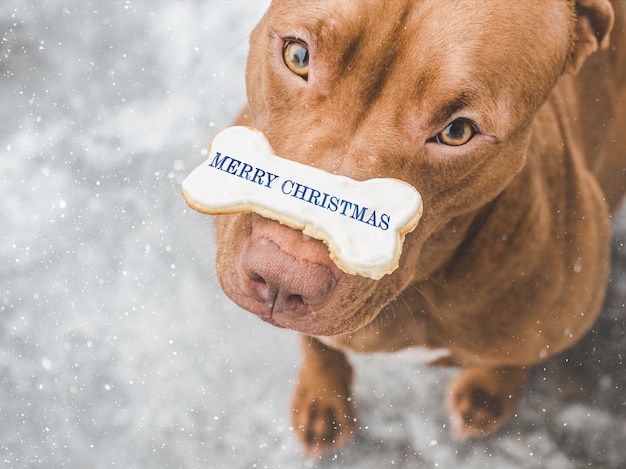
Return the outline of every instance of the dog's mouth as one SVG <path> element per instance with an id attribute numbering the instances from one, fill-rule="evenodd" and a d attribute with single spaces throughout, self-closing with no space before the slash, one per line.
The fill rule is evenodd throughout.
<path id="1" fill-rule="evenodd" d="M 376 281 L 347 274 L 339 269 L 330 259 L 328 250 L 322 242 L 306 237 L 300 232 L 254 214 L 247 214 L 237 218 L 246 218 L 249 229 L 242 229 L 233 219 L 233 225 L 229 225 L 228 236 L 221 237 L 218 251 L 217 268 L 223 290 L 231 300 L 244 309 L 256 315 L 269 324 L 311 335 L 334 335 L 352 330 L 358 322 L 355 317 L 355 304 L 361 300 L 355 292 L 364 290 L 365 284 L 375 284 Z M 236 252 L 224 248 L 236 245 Z"/>
<path id="2" fill-rule="evenodd" d="M 330 325 L 320 317 L 318 311 L 327 308 L 333 301 L 333 293 L 341 273 L 328 266 L 293 257 L 287 253 L 273 241 L 261 237 L 249 239 L 241 253 L 235 274 L 235 278 L 223 285 L 225 292 L 238 305 L 258 316 L 263 320 L 275 326 L 292 329 L 306 334 L 322 334 L 328 331 Z"/>
<path id="3" fill-rule="evenodd" d="M 264 237 L 254 237 L 248 241 L 241 254 L 240 264 L 240 277 L 248 310 L 256 314 L 263 320 L 276 326 L 299 330 L 303 327 L 309 329 L 310 325 L 315 323 L 316 311 L 331 301 L 334 288 L 340 275 L 337 270 L 325 265 L 293 257 L 273 241 Z"/>
<path id="4" fill-rule="evenodd" d="M 304 334 L 326 336 L 345 332 L 341 326 L 343 322 L 334 315 L 330 315 L 326 312 L 332 308 L 332 299 L 325 304 L 318 307 L 308 304 L 304 298 L 296 294 L 285 295 L 281 299 L 282 293 L 267 301 L 260 300 L 256 293 L 251 293 L 249 288 L 245 287 L 242 289 L 234 288 L 230 285 L 224 284 L 224 291 L 230 299 L 244 309 L 256 315 L 262 320 L 274 326 L 293 330 Z M 257 288 L 259 282 L 257 279 L 257 284 L 251 288 Z M 243 283 L 249 283 L 247 279 Z M 267 288 L 264 284 L 261 288 Z"/>
<path id="5" fill-rule="evenodd" d="M 366 322 L 356 316 L 354 311 L 338 307 L 337 302 L 332 300 L 318 309 L 302 303 L 300 299 L 290 299 L 290 304 L 297 304 L 294 308 L 288 309 L 280 308 L 273 304 L 265 304 L 249 296 L 244 292 L 237 292 L 227 286 L 224 290 L 228 297 L 242 308 L 254 314 L 270 325 L 313 336 L 334 336 L 353 332 L 362 326 Z"/>

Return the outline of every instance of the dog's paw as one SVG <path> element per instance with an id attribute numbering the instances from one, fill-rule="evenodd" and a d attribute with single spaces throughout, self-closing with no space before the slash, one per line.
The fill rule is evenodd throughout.
<path id="1" fill-rule="evenodd" d="M 526 371 L 522 369 L 501 369 L 471 368 L 463 372 L 450 386 L 447 403 L 452 417 L 452 432 L 454 437 L 461 439 L 484 436 L 496 430 L 505 423 L 513 416 L 518 398 L 519 391 L 526 378 Z"/>
<path id="2" fill-rule="evenodd" d="M 355 412 L 350 393 L 350 384 L 345 379 L 337 382 L 327 379 L 317 380 L 301 378 L 296 389 L 292 405 L 292 418 L 294 429 L 298 437 L 303 443 L 307 452 L 311 454 L 318 454 L 335 447 L 340 447 L 354 436 L 356 424 Z"/>

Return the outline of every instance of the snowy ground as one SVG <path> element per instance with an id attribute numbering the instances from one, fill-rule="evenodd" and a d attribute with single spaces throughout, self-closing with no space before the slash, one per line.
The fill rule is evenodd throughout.
<path id="1" fill-rule="evenodd" d="M 230 123 L 244 102 L 244 67 L 248 33 L 269 1 L 265 0 L 172 0 L 168 1 L 6 0 L 0 5 L 0 451 L 1 467 L 72 468 L 389 468 L 620 468 L 626 465 L 626 339 L 626 253 L 620 240 L 626 239 L 626 210 L 617 218 L 614 251 L 616 262 L 605 311 L 594 332 L 565 358 L 553 359 L 535 373 L 515 420 L 497 435 L 478 442 L 456 443 L 448 438 L 446 413 L 441 405 L 445 384 L 454 371 L 422 368 L 393 360 L 359 357 L 356 388 L 361 430 L 355 441 L 342 451 L 313 460 L 304 458 L 289 428 L 289 401 L 299 359 L 295 334 L 264 325 L 230 303 L 219 290 L 212 265 L 214 242 L 209 219 L 187 209 L 179 194 L 181 179 L 206 156 L 202 153 L 212 134 Z M 563 378 L 562 364 L 567 363 L 575 379 Z"/>

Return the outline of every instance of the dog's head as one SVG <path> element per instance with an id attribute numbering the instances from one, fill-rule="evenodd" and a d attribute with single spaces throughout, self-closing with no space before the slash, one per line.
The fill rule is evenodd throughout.
<path id="1" fill-rule="evenodd" d="M 394 177 L 414 185 L 424 197 L 424 215 L 417 229 L 406 238 L 399 269 L 377 281 L 344 274 L 330 260 L 326 246 L 286 227 L 253 214 L 217 216 L 218 249 L 217 270 L 223 289 L 236 303 L 273 324 L 314 335 L 333 335 L 351 332 L 368 323 L 407 286 L 441 267 L 460 244 L 467 218 L 496 198 L 524 167 L 533 118 L 564 71 L 578 69 L 587 55 L 603 44 L 611 26 L 612 10 L 607 0 L 454 0 L 398 0 L 391 2 L 372 0 L 275 0 L 252 35 L 247 78 L 250 111 L 254 125 L 264 132 L 278 155 L 360 180 L 378 177 Z"/>

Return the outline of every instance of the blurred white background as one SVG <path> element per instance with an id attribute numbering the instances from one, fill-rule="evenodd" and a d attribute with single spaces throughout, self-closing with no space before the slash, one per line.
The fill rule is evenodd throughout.
<path id="1" fill-rule="evenodd" d="M 296 334 L 269 327 L 229 302 L 219 290 L 213 266 L 214 240 L 210 219 L 188 209 L 180 195 L 180 181 L 206 157 L 205 149 L 214 133 L 231 123 L 245 101 L 244 72 L 248 35 L 269 2 L 256 0 L 97 1 L 89 0 L 3 0 L 0 17 L 0 466 L 14 468 L 325 468 L 539 468 L 624 467 L 626 460 L 626 392 L 624 301 L 626 297 L 626 212 L 617 220 L 614 244 L 615 269 L 606 307 L 597 329 L 566 357 L 555 358 L 536 371 L 514 421 L 495 436 L 468 444 L 450 441 L 444 401 L 445 384 L 455 371 L 430 369 L 377 357 L 357 357 L 356 396 L 361 432 L 345 449 L 312 460 L 303 455 L 290 429 L 289 403 L 300 357 Z M 563 378 L 562 364 L 572 369 L 574 378 Z"/>

